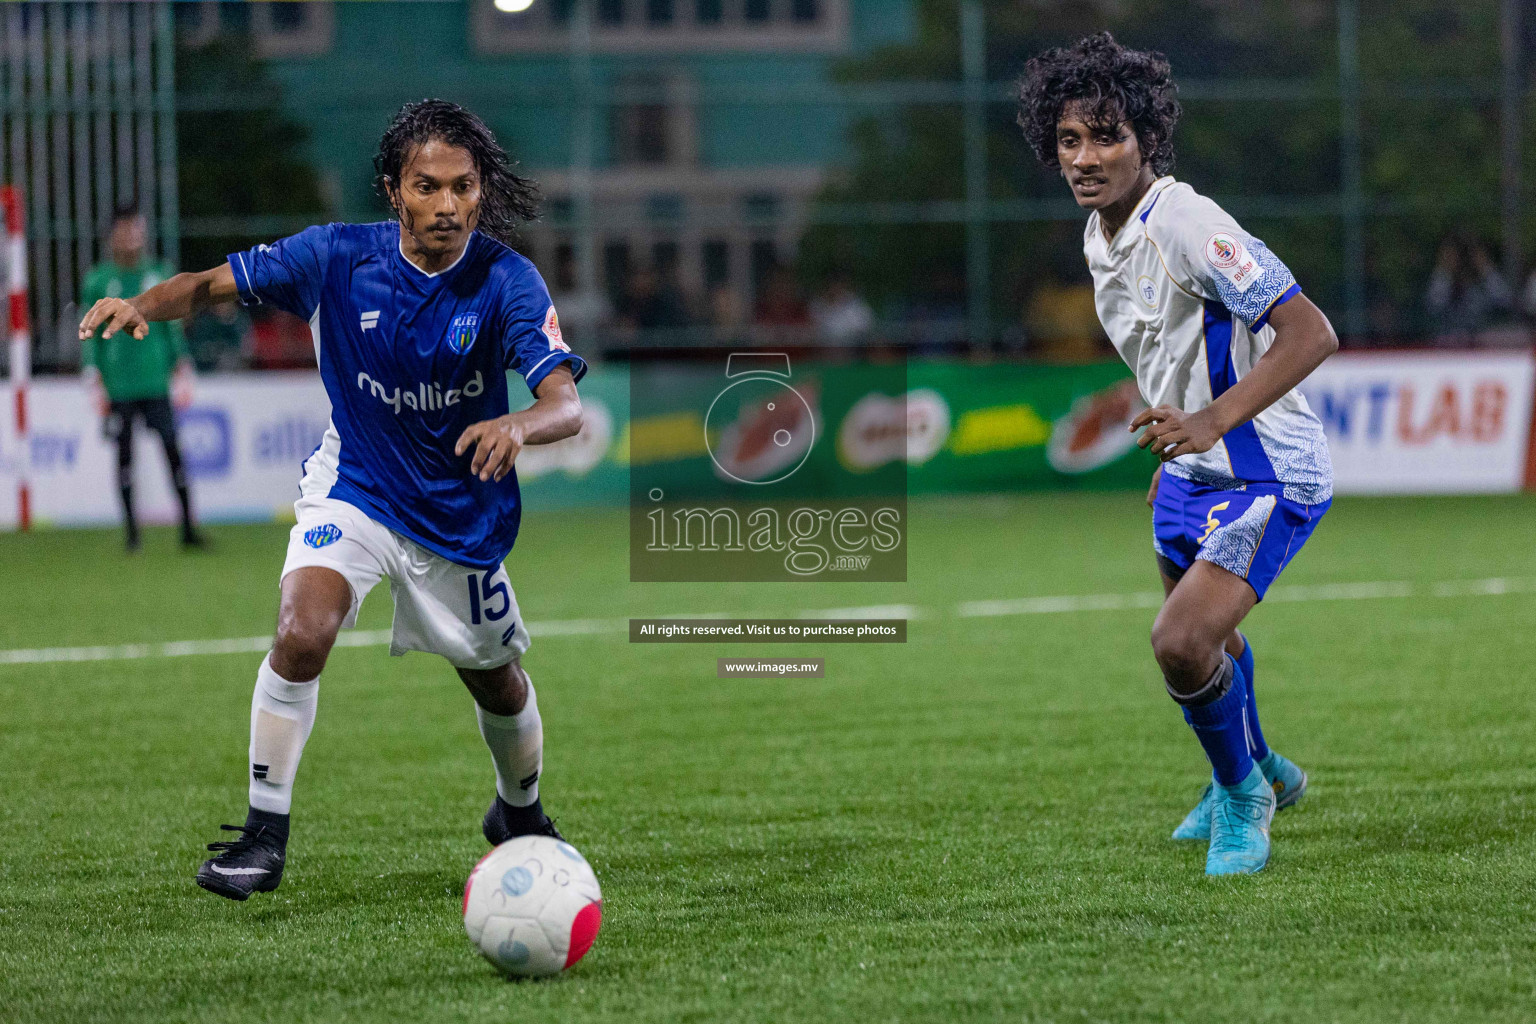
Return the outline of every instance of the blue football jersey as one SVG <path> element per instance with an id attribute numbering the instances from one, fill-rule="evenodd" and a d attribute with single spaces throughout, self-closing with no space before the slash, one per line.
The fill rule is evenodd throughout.
<path id="1" fill-rule="evenodd" d="M 587 366 L 561 339 L 556 313 L 543 280 L 528 260 L 492 238 L 473 232 L 458 262 L 432 275 L 408 261 L 400 250 L 397 222 L 330 224 L 228 256 L 242 303 L 272 305 L 309 321 L 321 377 L 331 403 L 331 422 L 322 442 L 303 465 L 302 493 L 345 500 L 379 522 L 455 563 L 488 571 L 497 567 L 515 542 L 522 506 L 515 470 L 500 481 L 482 482 L 469 472 L 473 450 L 455 456 L 454 447 L 466 426 L 510 412 L 506 373 L 515 368 L 532 391 L 557 365 L 566 364 L 579 381 Z"/>

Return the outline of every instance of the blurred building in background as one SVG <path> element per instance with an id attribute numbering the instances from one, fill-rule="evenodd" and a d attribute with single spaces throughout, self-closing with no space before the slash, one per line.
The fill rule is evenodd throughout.
<path id="1" fill-rule="evenodd" d="M 25 190 L 39 368 L 69 370 L 79 358 L 73 330 L 79 276 L 101 251 L 103 219 L 115 201 L 137 198 L 165 255 L 186 267 L 210 266 L 228 252 L 330 219 L 373 220 L 389 215 L 373 188 L 372 156 L 387 118 L 405 101 L 440 95 L 480 112 L 547 195 L 542 220 L 528 227 L 520 247 L 541 267 L 576 344 L 614 358 L 639 350 L 745 339 L 806 346 L 899 346 L 920 354 L 955 352 L 1057 361 L 1099 358 L 1106 352 L 1083 297 L 1082 216 L 1058 178 L 1038 168 L 1014 124 L 1016 80 L 1030 54 L 1107 26 L 1128 44 L 1167 52 L 1182 90 L 1176 174 L 1219 201 L 1282 256 L 1351 344 L 1526 345 L 1536 286 L 1528 274 L 1536 116 L 1529 110 L 1536 21 L 1518 1 L 1318 0 L 1256 5 L 1226 0 L 1062 3 L 967 0 L 532 0 L 445 2 L 204 3 L 11 3 L 0 8 L 5 124 L 0 134 L 0 176 Z M 204 367 L 303 365 L 313 354 L 303 324 L 226 313 L 191 328 L 195 354 Z"/>

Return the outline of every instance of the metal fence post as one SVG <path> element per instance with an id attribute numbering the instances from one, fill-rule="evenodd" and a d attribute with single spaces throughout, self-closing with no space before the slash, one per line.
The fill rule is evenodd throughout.
<path id="1" fill-rule="evenodd" d="M 1365 333 L 1365 303 L 1366 281 L 1362 171 L 1358 12 L 1358 0 L 1340 0 L 1338 7 L 1338 28 L 1342 209 L 1344 233 L 1343 262 L 1346 334 L 1357 337 Z"/>
<path id="2" fill-rule="evenodd" d="M 593 213 L 593 161 L 595 120 L 592 69 L 591 0 L 576 0 L 570 29 L 572 73 L 576 95 L 576 107 L 571 159 L 571 192 L 576 264 L 576 291 L 588 303 L 597 291 L 597 260 Z"/>
<path id="3" fill-rule="evenodd" d="M 161 2 L 156 8 L 154 42 L 156 51 L 155 86 L 158 127 L 160 206 L 160 249 L 162 257 L 172 271 L 180 271 L 179 248 L 179 180 L 174 85 L 175 47 L 174 27 L 170 3 Z"/>
<path id="4" fill-rule="evenodd" d="M 1501 7 L 1501 53 L 1502 57 L 1501 110 L 1502 148 L 1501 212 L 1504 265 L 1507 277 L 1512 286 L 1519 287 L 1522 267 L 1522 240 L 1521 221 L 1522 205 L 1521 142 L 1524 93 L 1521 54 L 1521 0 L 1503 0 Z"/>
<path id="5" fill-rule="evenodd" d="M 985 117 L 987 90 L 985 58 L 985 30 L 984 11 L 979 0 L 964 0 L 960 11 L 961 49 L 964 90 L 964 172 L 966 231 L 966 274 L 969 336 L 972 345 L 987 345 L 991 338 L 991 303 Z"/>

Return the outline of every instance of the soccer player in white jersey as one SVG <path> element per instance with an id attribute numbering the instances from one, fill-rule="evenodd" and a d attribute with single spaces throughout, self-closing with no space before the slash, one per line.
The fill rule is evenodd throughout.
<path id="1" fill-rule="evenodd" d="M 396 217 L 375 224 L 331 224 L 237 253 L 213 270 L 177 275 L 131 299 L 101 299 L 81 321 L 80 338 L 123 331 L 142 339 L 148 322 L 179 319 L 219 301 L 268 304 L 308 319 L 333 415 L 324 439 L 306 461 L 284 568 L 275 642 L 257 673 L 251 713 L 247 819 L 236 840 L 214 844 L 195 881 L 205 889 L 235 900 L 277 888 L 284 868 L 294 778 L 316 715 L 319 676 L 340 629 L 354 625 L 360 604 L 371 588 L 387 576 L 395 605 L 391 654 L 417 649 L 445 657 L 469 690 L 494 765 L 496 791 L 481 828 L 492 845 L 521 834 L 559 835 L 539 803 L 543 729 L 534 690 L 519 662 L 530 640 L 502 562 L 516 538 L 522 506 L 513 462 L 524 445 L 551 443 L 579 432 L 582 412 L 575 385 L 587 367 L 564 343 L 546 287 L 533 265 L 506 245 L 518 221 L 534 217 L 536 188 L 512 172 L 508 157 L 479 117 L 451 103 L 429 100 L 403 107 L 385 132 L 376 161 L 379 187 Z M 536 399 L 526 410 L 510 412 L 506 372 L 516 369 Z"/>
<path id="2" fill-rule="evenodd" d="M 1077 203 L 1089 212 L 1084 241 L 1099 317 L 1149 405 L 1130 425 L 1160 461 L 1147 498 L 1154 511 L 1153 545 L 1166 596 L 1151 632 L 1152 648 L 1171 698 L 1179 704 L 1212 765 L 1212 782 L 1173 838 L 1208 840 L 1207 874 L 1255 873 L 1268 863 L 1272 814 L 1301 799 L 1307 774 L 1265 744 L 1253 695 L 1254 655 L 1239 625 L 1309 536 L 1332 500 L 1332 471 L 1322 426 L 1296 388 L 1338 345 L 1332 327 L 1277 257 L 1216 204 L 1167 174 L 1173 163 L 1172 133 L 1180 112 L 1168 63 L 1161 55 L 1127 49 L 1105 32 L 1031 59 L 1022 84 L 1019 122 L 1038 159 L 1064 176 Z"/>

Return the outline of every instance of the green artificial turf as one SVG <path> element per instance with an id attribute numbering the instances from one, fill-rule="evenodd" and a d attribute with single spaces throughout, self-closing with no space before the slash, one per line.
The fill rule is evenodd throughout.
<path id="1" fill-rule="evenodd" d="M 1149 657 L 1150 608 L 981 617 L 956 616 L 961 601 L 1156 591 L 1147 511 L 1135 494 L 915 500 L 908 584 L 630 585 L 619 513 L 531 513 L 508 567 L 536 641 L 526 659 L 546 725 L 545 805 L 595 866 L 605 893 L 603 932 L 575 970 L 550 982 L 505 982 L 471 948 L 458 917 L 463 878 L 484 849 L 478 826 L 493 780 L 468 697 L 445 663 L 423 654 L 392 660 L 381 647 L 337 649 L 321 682 L 319 717 L 298 778 L 287 873 L 278 892 L 235 905 L 196 888 L 191 879 L 220 823 L 242 820 L 249 697 L 259 654 L 0 666 L 0 1021 L 39 1021 L 844 1021 L 1530 1021 L 1536 1014 L 1536 686 L 1535 502 L 1532 498 L 1340 499 L 1281 585 L 1407 582 L 1406 596 L 1266 601 L 1248 621 L 1268 739 L 1312 774 L 1308 798 L 1276 819 L 1271 867 L 1252 879 L 1205 879 L 1202 848 L 1166 838 L 1201 789 L 1205 763 Z M 108 530 L 0 536 L 0 649 L 256 636 L 272 629 L 285 529 L 266 526 L 212 528 L 213 552 L 183 556 L 161 530 L 130 560 Z M 539 635 L 540 621 L 711 613 L 764 614 L 894 602 L 920 608 L 906 645 L 629 645 L 619 624 L 601 635 Z M 825 657 L 826 679 L 717 680 L 723 655 Z M 1493 577 L 1514 580 L 1513 594 L 1445 596 L 1435 585 Z M 364 606 L 363 629 L 388 626 L 387 586 Z"/>

